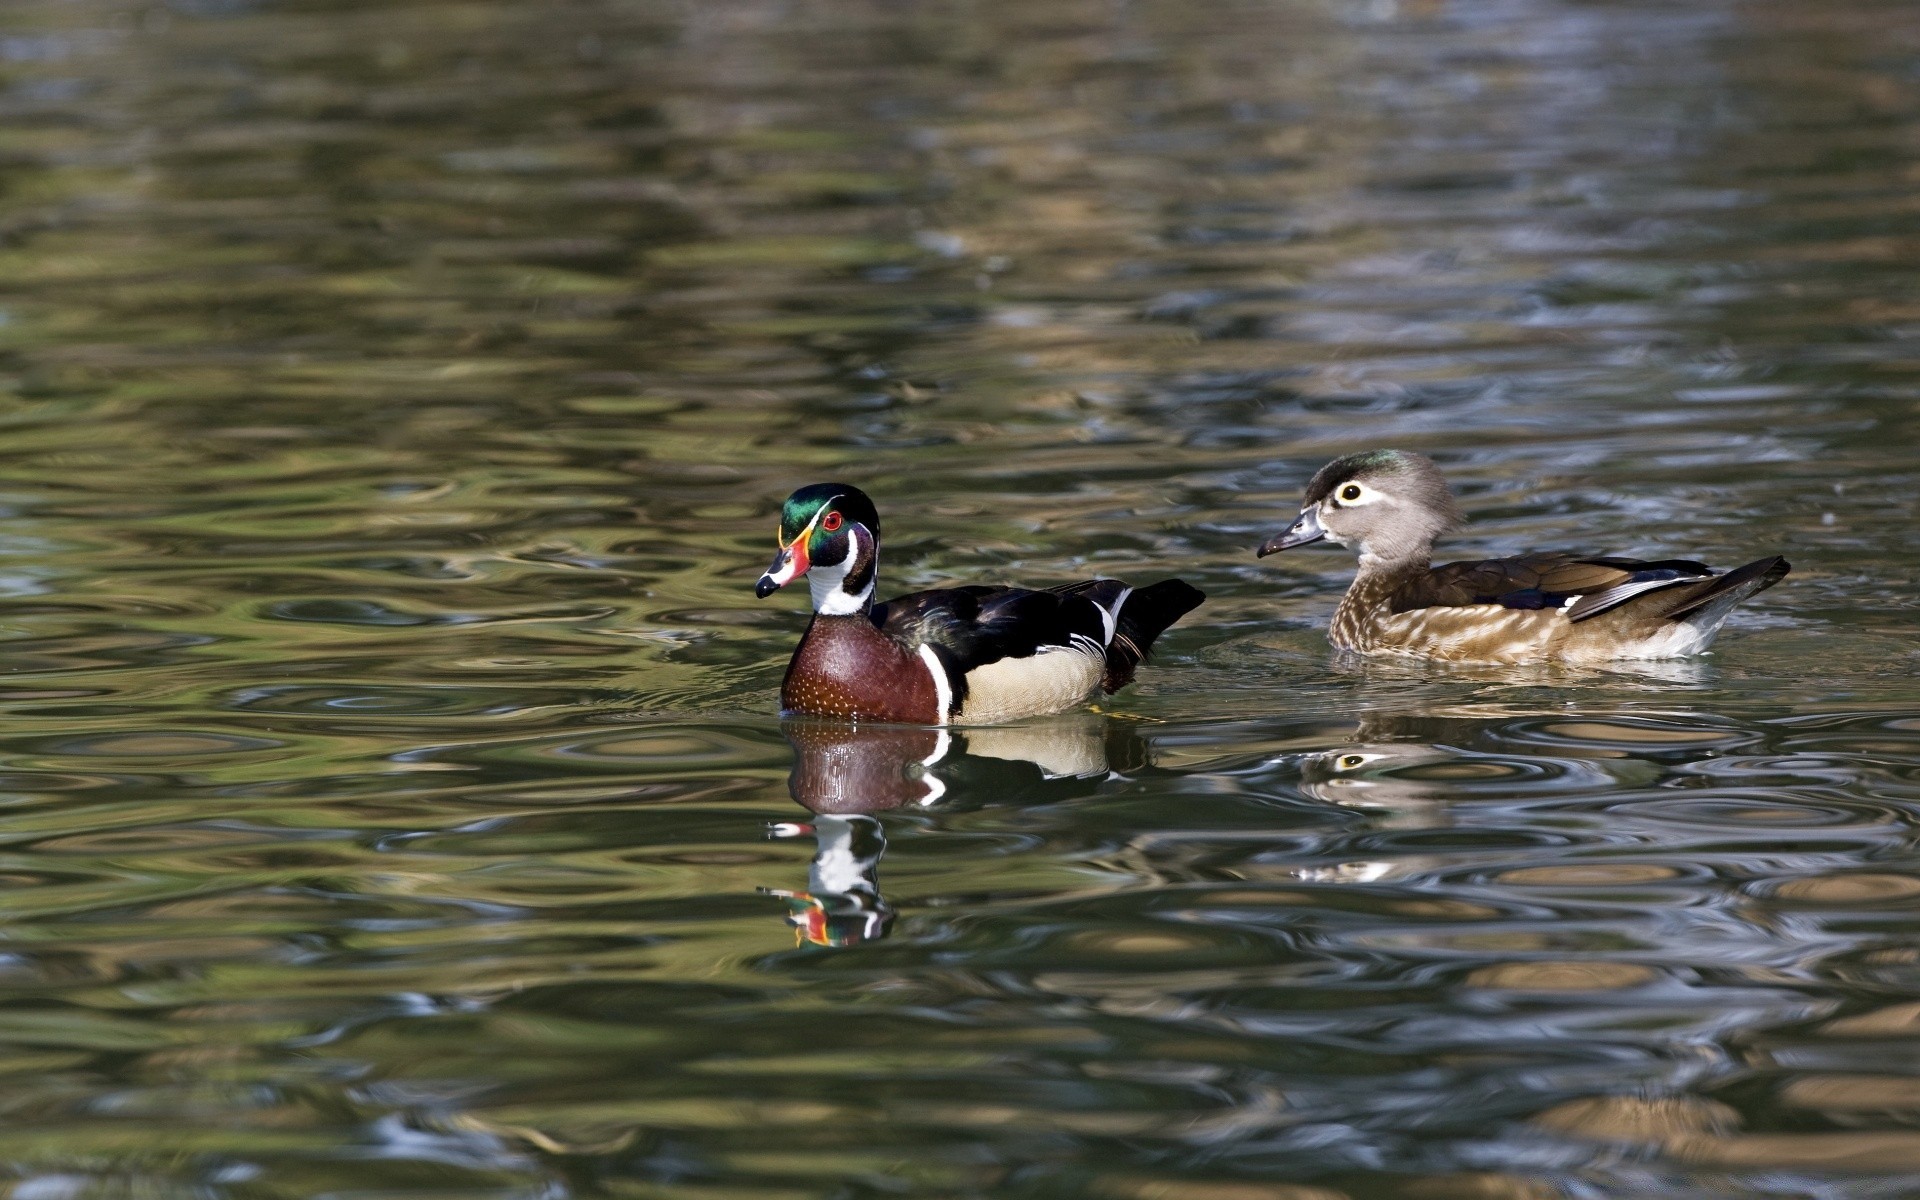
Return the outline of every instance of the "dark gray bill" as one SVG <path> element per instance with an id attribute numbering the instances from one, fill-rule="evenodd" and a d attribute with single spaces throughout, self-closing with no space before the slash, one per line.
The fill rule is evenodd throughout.
<path id="1" fill-rule="evenodd" d="M 1320 522 L 1317 506 L 1303 510 L 1295 522 L 1282 532 L 1268 539 L 1257 549 L 1257 556 L 1262 557 L 1284 550 L 1318 541 L 1325 537 L 1325 531 Z"/>

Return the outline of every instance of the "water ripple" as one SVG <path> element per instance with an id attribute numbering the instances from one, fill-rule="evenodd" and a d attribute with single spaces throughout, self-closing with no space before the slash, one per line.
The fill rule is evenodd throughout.
<path id="1" fill-rule="evenodd" d="M 0 201 L 0 709 L 0 1180 L 21 1200 L 125 1196 L 972 1196 L 1260 1200 L 1914 1195 L 1915 891 L 1920 758 L 1912 572 L 1914 404 L 1911 6 L 1835 3 L 1183 5 L 571 4 L 187 0 L 125 12 L 88 0 L 22 0 L 0 40 L 7 189 Z M 1210 598 L 1103 711 L 990 731 L 779 726 L 773 696 L 805 616 L 797 598 L 752 599 L 779 498 L 809 478 L 858 478 L 886 509 L 885 590 L 985 579 L 1191 578 Z M 1374 444 L 1435 455 L 1472 516 L 1450 558 L 1554 548 L 1736 562 L 1780 551 L 1796 564 L 1700 661 L 1571 672 L 1337 660 L 1322 634 L 1351 557 L 1251 558 L 1324 460 Z"/>

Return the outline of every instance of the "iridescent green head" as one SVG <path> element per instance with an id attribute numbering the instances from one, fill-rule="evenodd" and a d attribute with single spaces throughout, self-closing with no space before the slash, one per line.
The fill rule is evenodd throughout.
<path id="1" fill-rule="evenodd" d="M 756 585 L 756 595 L 762 598 L 816 568 L 833 578 L 816 577 L 814 584 L 816 611 L 839 613 L 857 601 L 869 604 L 881 522 L 872 501 L 856 486 L 840 483 L 819 483 L 800 488 L 783 503 L 778 532 L 779 553 Z M 847 598 L 835 598 L 831 592 L 845 589 Z"/>
<path id="2" fill-rule="evenodd" d="M 841 483 L 818 483 L 801 488 L 788 497 L 782 506 L 779 539 L 783 547 L 811 528 L 813 536 L 835 533 L 848 520 L 862 522 L 877 539 L 880 533 L 880 522 L 874 506 L 865 493 L 853 485 Z M 836 512 L 839 516 L 839 521 L 831 520 Z"/>

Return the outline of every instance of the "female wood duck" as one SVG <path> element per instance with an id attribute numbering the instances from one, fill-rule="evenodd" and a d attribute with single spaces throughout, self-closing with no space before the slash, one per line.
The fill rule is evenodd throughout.
<path id="1" fill-rule="evenodd" d="M 1429 458 L 1403 451 L 1377 450 L 1343 457 L 1321 469 L 1309 483 L 1298 520 L 1257 549 L 1260 557 L 1324 539 L 1359 549 L 1359 573 L 1334 613 L 1328 636 L 1345 650 L 1483 663 L 1560 662 L 1578 664 L 1687 656 L 1705 650 L 1734 606 L 1785 577 L 1790 564 L 1775 555 L 1723 573 L 1691 560 L 1648 561 L 1549 553 L 1430 567 L 1433 541 L 1464 522 L 1445 481 Z"/>
<path id="2" fill-rule="evenodd" d="M 1089 580 L 1040 591 L 998 586 L 968 586 L 925 591 L 873 604 L 881 524 L 871 500 L 852 484 L 821 483 L 799 489 L 784 503 L 779 529 L 779 552 L 755 589 L 761 598 L 807 574 L 815 613 L 788 667 L 781 694 L 783 712 L 909 724 L 988 723 L 1061 711 L 1085 701 L 1099 686 L 1109 694 L 1128 684 L 1159 633 L 1204 600 L 1201 592 L 1176 579 L 1136 589 L 1114 580 Z"/>

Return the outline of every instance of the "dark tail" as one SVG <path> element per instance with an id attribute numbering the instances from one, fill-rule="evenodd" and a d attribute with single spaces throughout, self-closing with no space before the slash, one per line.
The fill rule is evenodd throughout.
<path id="1" fill-rule="evenodd" d="M 1103 686 L 1108 695 L 1130 683 L 1137 668 L 1147 657 L 1156 638 L 1165 630 L 1204 601 L 1204 593 L 1178 579 L 1170 579 L 1133 591 L 1127 595 L 1118 614 L 1114 636 L 1106 651 Z"/>
<path id="2" fill-rule="evenodd" d="M 1690 589 L 1672 589 L 1673 605 L 1657 615 L 1669 620 L 1716 621 L 1735 605 L 1756 593 L 1774 585 L 1789 573 L 1790 564 L 1779 555 L 1746 564 Z"/>

